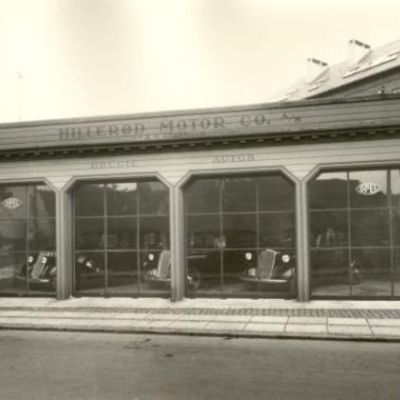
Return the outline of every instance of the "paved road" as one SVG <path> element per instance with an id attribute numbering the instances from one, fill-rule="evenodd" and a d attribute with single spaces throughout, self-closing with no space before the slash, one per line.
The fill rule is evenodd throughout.
<path id="1" fill-rule="evenodd" d="M 294 400 L 396 399 L 400 399 L 400 343 L 387 343 L 246 339 L 232 339 L 201 337 L 80 333 L 11 331 L 0 331 L 0 398 L 6 400 L 61 400 L 65 399 L 116 400 L 212 399 L 247 400 L 265 399 Z"/>

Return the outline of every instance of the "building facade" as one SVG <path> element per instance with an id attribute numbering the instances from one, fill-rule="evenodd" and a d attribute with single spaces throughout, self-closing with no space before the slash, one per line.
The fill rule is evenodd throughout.
<path id="1" fill-rule="evenodd" d="M 400 96 L 394 95 L 346 99 L 321 99 L 214 109 L 0 125 L 0 293 L 4 295 L 55 296 L 63 300 L 71 296 L 135 296 L 167 297 L 175 301 L 188 297 L 223 297 L 317 299 L 394 299 L 400 296 Z"/>

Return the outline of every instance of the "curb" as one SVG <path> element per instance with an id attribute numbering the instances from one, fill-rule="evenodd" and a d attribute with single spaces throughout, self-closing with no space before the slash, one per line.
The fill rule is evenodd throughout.
<path id="1" fill-rule="evenodd" d="M 258 332 L 222 331 L 214 331 L 203 329 L 196 329 L 190 330 L 161 328 L 123 327 L 116 328 L 109 326 L 98 327 L 72 326 L 36 326 L 10 323 L 0 325 L 0 331 L 8 330 L 31 331 L 62 332 L 93 333 L 135 334 L 171 335 L 178 336 L 220 337 L 228 339 L 252 338 L 259 339 L 313 340 L 330 341 L 378 342 L 383 342 L 400 343 L 400 336 L 355 335 L 310 333 L 304 334 L 294 333 L 284 333 L 266 332 L 262 333 Z"/>

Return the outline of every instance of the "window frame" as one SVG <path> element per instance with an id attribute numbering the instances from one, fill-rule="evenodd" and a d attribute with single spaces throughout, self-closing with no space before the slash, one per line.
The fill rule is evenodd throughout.
<path id="1" fill-rule="evenodd" d="M 138 297 L 169 297 L 171 294 L 171 287 L 166 290 L 161 290 L 141 291 L 140 272 L 143 251 L 140 247 L 140 218 L 153 217 L 157 215 L 151 214 L 140 214 L 140 202 L 137 201 L 135 215 L 126 214 L 122 215 L 108 214 L 107 205 L 107 185 L 114 183 L 124 183 L 157 182 L 163 185 L 168 194 L 168 204 L 167 213 L 162 215 L 158 214 L 157 216 L 168 218 L 168 242 L 171 247 L 171 186 L 164 178 L 157 173 L 148 173 L 150 174 L 126 175 L 107 175 L 83 177 L 74 177 L 67 186 L 67 191 L 71 199 L 71 242 L 72 264 L 71 278 L 72 282 L 72 293 L 78 297 L 82 296 L 105 297 L 117 297 L 121 296 Z M 108 219 L 135 218 L 136 244 L 135 248 L 123 249 L 113 249 L 111 253 L 135 253 L 136 261 L 137 265 L 136 270 L 138 274 L 135 284 L 138 288 L 134 291 L 118 292 L 111 291 L 113 287 L 108 285 L 108 254 L 110 250 L 107 245 L 107 238 L 110 233 L 104 234 L 108 229 Z M 97 250 L 97 253 L 103 253 L 104 257 L 105 273 L 104 272 L 105 285 L 101 288 L 96 288 L 96 293 L 76 289 L 76 274 L 75 265 L 77 253 L 94 253 L 94 250 L 77 250 L 75 245 L 76 233 L 76 219 L 84 220 L 87 219 L 99 219 L 103 220 L 103 226 L 104 244 L 101 250 Z M 103 201 L 103 211 L 101 215 L 85 216 L 75 216 L 75 191 L 81 186 L 87 184 L 97 184 L 102 185 Z"/>
<path id="2" fill-rule="evenodd" d="M 186 199 L 186 194 L 188 186 L 196 179 L 219 179 L 248 177 L 249 178 L 259 177 L 261 178 L 273 175 L 281 176 L 287 180 L 293 187 L 293 207 L 290 211 L 293 215 L 293 235 L 294 243 L 291 249 L 295 255 L 297 260 L 299 260 L 299 244 L 297 239 L 299 230 L 298 215 L 299 206 L 298 203 L 299 180 L 290 172 L 285 167 L 279 166 L 274 166 L 270 167 L 242 168 L 227 169 L 227 168 L 209 170 L 189 171 L 181 181 L 179 185 L 182 191 L 183 203 L 184 239 L 184 250 L 183 255 L 185 267 L 184 272 L 185 292 L 187 297 L 191 298 L 200 297 L 210 297 L 209 294 L 193 293 L 189 293 L 186 277 L 188 273 L 188 229 L 187 222 L 188 218 Z M 259 225 L 259 219 L 257 215 L 282 214 L 283 210 L 261 211 L 258 206 L 258 211 L 242 212 L 223 212 L 220 205 L 219 210 L 213 214 L 218 215 L 222 214 L 231 215 L 238 214 L 242 215 L 247 214 L 256 216 L 256 224 Z M 238 293 L 226 293 L 222 290 L 216 293 L 213 293 L 211 297 L 233 298 L 238 297 L 255 297 L 259 298 L 262 291 L 258 290 L 253 293 L 249 291 Z M 294 275 L 295 289 L 286 298 L 296 298 L 299 294 L 299 276 L 298 271 L 300 262 L 296 261 L 295 276 Z M 257 228 L 257 248 L 261 248 L 259 241 L 259 228 Z M 266 295 L 265 298 L 282 298 L 282 296 L 274 296 Z M 202 213 L 197 215 L 207 215 L 210 213 Z M 259 196 L 257 192 L 257 204 L 259 201 Z M 232 252 L 238 249 L 231 248 Z"/>
<path id="3" fill-rule="evenodd" d="M 329 164 L 315 166 L 303 181 L 306 186 L 307 200 L 307 248 L 309 264 L 308 272 L 309 288 L 309 298 L 314 299 L 335 299 L 376 300 L 395 299 L 400 297 L 400 293 L 396 294 L 394 287 L 394 255 L 398 250 L 400 253 L 400 245 L 396 246 L 393 239 L 392 212 L 395 208 L 392 199 L 393 193 L 391 189 L 392 181 L 392 170 L 400 170 L 400 166 L 392 162 L 382 162 L 378 163 L 364 162 L 357 163 Z M 351 276 L 349 272 L 349 296 L 331 295 L 313 295 L 312 290 L 312 278 L 311 255 L 312 250 L 316 248 L 311 245 L 311 212 L 324 212 L 322 211 L 346 212 L 347 218 L 348 232 L 347 245 L 337 247 L 348 251 L 348 262 L 350 265 L 351 256 L 351 252 L 355 250 L 360 251 L 364 249 L 388 250 L 390 261 L 390 294 L 382 296 L 365 296 L 353 295 Z M 352 228 L 351 230 L 352 211 L 372 211 L 380 210 L 387 212 L 387 225 L 389 242 L 389 246 L 352 246 Z M 357 207 L 353 207 L 350 192 L 351 188 L 350 181 L 352 172 L 384 171 L 386 178 L 387 197 L 385 206 Z M 338 208 L 331 208 L 311 209 L 311 199 L 310 186 L 312 182 L 316 181 L 318 177 L 325 173 L 346 173 L 346 207 Z"/>

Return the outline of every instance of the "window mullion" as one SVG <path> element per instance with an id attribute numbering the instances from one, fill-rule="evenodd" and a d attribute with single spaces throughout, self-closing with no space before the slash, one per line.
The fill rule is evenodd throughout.
<path id="1" fill-rule="evenodd" d="M 107 297 L 108 293 L 108 286 L 109 282 L 108 269 L 108 224 L 107 201 L 107 184 L 103 184 L 103 216 L 104 238 L 103 244 L 104 258 L 104 271 L 105 277 L 104 275 L 105 281 L 104 279 L 105 289 L 105 294 Z"/>
<path id="2" fill-rule="evenodd" d="M 387 169 L 387 191 L 388 211 L 389 233 L 389 241 L 390 263 L 390 268 L 391 290 L 391 297 L 395 296 L 394 295 L 394 250 L 393 227 L 393 215 L 394 211 L 392 203 L 391 177 L 392 173 L 391 174 L 392 169 Z"/>
<path id="3" fill-rule="evenodd" d="M 140 266 L 141 260 L 140 238 L 141 221 L 140 220 L 140 186 L 138 183 L 137 193 L 136 210 L 136 259 L 137 265 L 136 269 L 137 275 L 137 291 L 140 295 L 141 291 L 141 264 Z"/>
<path id="4" fill-rule="evenodd" d="M 29 211 L 30 205 L 28 187 L 30 186 L 25 186 L 26 209 L 25 217 L 26 215 L 25 224 L 25 262 L 24 260 L 26 267 L 26 278 L 25 276 L 26 282 L 26 289 L 29 294 L 30 289 L 29 278 L 28 258 L 30 249 L 29 246 L 29 216 L 30 218 Z M 39 258 L 39 253 L 38 256 Z"/>
<path id="5" fill-rule="evenodd" d="M 353 294 L 352 273 L 351 269 L 352 257 L 352 241 L 351 237 L 352 233 L 351 216 L 350 189 L 350 174 L 347 170 L 346 175 L 346 193 L 347 199 L 346 197 L 347 220 L 347 224 L 348 246 L 348 272 L 349 276 L 348 279 L 350 292 L 350 296 L 351 298 Z"/>
<path id="6" fill-rule="evenodd" d="M 224 233 L 223 216 L 223 190 L 225 186 L 226 181 L 225 183 L 224 179 L 220 179 L 219 192 L 219 230 L 220 238 L 222 238 Z M 224 292 L 224 248 L 220 246 L 219 250 L 220 260 L 220 288 L 222 295 Z"/>

